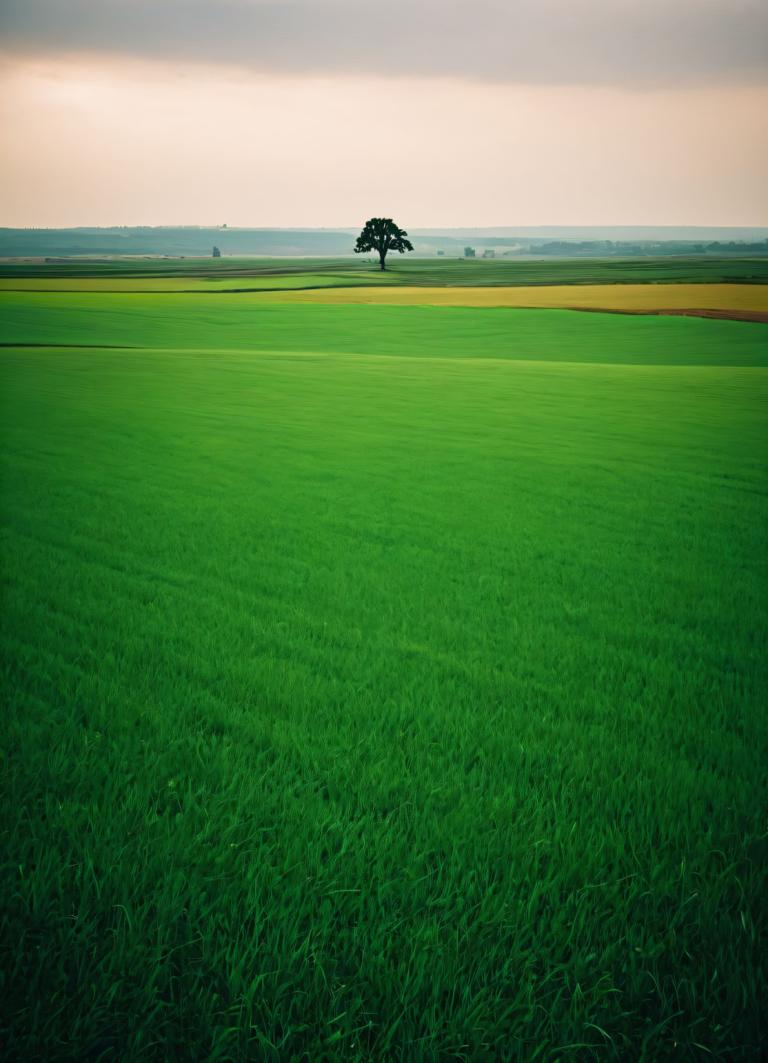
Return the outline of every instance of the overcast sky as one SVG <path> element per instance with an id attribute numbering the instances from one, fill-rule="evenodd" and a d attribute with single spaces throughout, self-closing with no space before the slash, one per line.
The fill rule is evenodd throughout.
<path id="1" fill-rule="evenodd" d="M 579 224 L 765 225 L 768 216 L 768 0 L 224 0 L 0 0 L 1 225 L 141 224 L 352 225 L 372 214 L 392 214 L 405 226 Z"/>

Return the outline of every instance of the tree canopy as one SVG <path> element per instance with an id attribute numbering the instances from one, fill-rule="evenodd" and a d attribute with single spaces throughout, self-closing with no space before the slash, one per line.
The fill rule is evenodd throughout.
<path id="1" fill-rule="evenodd" d="M 354 249 L 355 253 L 375 251 L 379 254 L 381 271 L 386 269 L 385 262 L 388 251 L 396 251 L 400 253 L 413 250 L 413 246 L 407 238 L 407 232 L 399 228 L 391 218 L 371 218 L 366 223 L 356 242 Z"/>

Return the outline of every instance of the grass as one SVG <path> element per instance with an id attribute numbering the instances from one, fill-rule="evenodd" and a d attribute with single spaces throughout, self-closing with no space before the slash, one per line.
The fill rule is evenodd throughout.
<path id="1" fill-rule="evenodd" d="M 198 309 L 205 305 L 205 296 L 229 297 L 226 320 L 230 317 L 233 295 L 243 304 L 248 296 L 268 303 L 353 305 L 506 307 L 511 308 L 558 308 L 638 312 L 714 310 L 737 315 L 741 313 L 768 315 L 768 284 L 641 284 L 533 286 L 504 287 L 498 286 L 412 287 L 393 282 L 389 274 L 379 274 L 380 283 L 369 284 L 367 275 L 314 274 L 239 281 L 243 286 L 235 293 L 230 286 L 233 281 L 161 279 L 138 280 L 68 279 L 0 281 L 0 297 L 5 296 L 7 305 L 25 305 L 17 296 L 58 295 L 102 296 L 93 306 L 100 310 L 110 305 L 120 307 L 119 300 L 105 300 L 103 296 L 144 295 L 164 295 L 166 302 L 158 308 L 164 321 L 168 307 L 185 306 L 167 302 L 169 294 L 197 297 L 186 303 Z M 79 304 L 69 297 L 65 304 L 68 309 Z M 129 306 L 142 306 L 132 300 Z"/>
<path id="2" fill-rule="evenodd" d="M 432 307 L 280 306 L 234 296 L 3 295 L 5 342 L 96 345 L 2 349 L 4 766 L 2 863 L 3 1037 L 11 1058 L 268 1060 L 755 1059 L 765 1042 L 766 677 L 766 334 L 763 326 L 710 320 Z"/>
<path id="3" fill-rule="evenodd" d="M 0 292 L 75 292 L 112 293 L 137 292 L 149 294 L 170 292 L 205 293 L 290 291 L 296 289 L 368 287 L 399 282 L 397 276 L 391 272 L 336 269 L 332 272 L 325 270 L 280 273 L 276 274 L 258 271 L 248 275 L 226 273 L 224 276 L 187 274 L 180 276 L 90 276 L 86 277 L 49 275 L 0 277 Z"/>
<path id="4" fill-rule="evenodd" d="M 273 285 L 280 287 L 301 286 L 302 276 L 309 273 L 313 287 L 324 277 L 333 285 L 347 286 L 357 280 L 364 283 L 396 283 L 414 286 L 492 286 L 640 283 L 768 283 L 768 256 L 743 258 L 707 256 L 671 258 L 636 257 L 625 259 L 503 260 L 416 258 L 412 256 L 390 256 L 384 275 L 368 256 L 349 256 L 345 258 L 291 259 L 282 258 L 156 259 L 69 260 L 51 263 L 0 261 L 0 282 L 19 288 L 19 280 L 38 281 L 45 288 L 49 279 L 82 280 L 89 289 L 111 279 L 133 280 L 140 289 L 149 278 L 175 280 L 187 288 L 208 288 L 211 282 L 258 288 Z"/>
<path id="5" fill-rule="evenodd" d="M 353 292 L 345 305 L 303 305 L 285 302 L 285 296 L 219 295 L 215 299 L 195 294 L 169 294 L 19 293 L 0 293 L 0 316 L 4 341 L 11 344 L 161 347 L 188 350 L 225 348 L 269 352 L 301 352 L 418 357 L 504 358 L 518 360 L 616 363 L 768 366 L 768 331 L 760 324 L 675 317 L 623 316 L 612 314 L 576 314 L 561 310 L 478 309 L 473 307 L 352 305 Z"/>

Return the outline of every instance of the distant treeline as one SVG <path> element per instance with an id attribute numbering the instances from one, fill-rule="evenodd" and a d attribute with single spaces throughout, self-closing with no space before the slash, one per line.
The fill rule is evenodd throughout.
<path id="1" fill-rule="evenodd" d="M 348 233 L 341 232 L 177 227 L 127 227 L 121 228 L 34 229 L 0 229 L 0 257 L 30 256 L 34 257 L 98 255 L 140 256 L 144 255 L 193 256 L 211 256 L 214 245 L 220 247 L 222 255 L 277 255 L 281 256 L 332 255 L 351 253 L 355 239 Z"/>
<path id="2" fill-rule="evenodd" d="M 216 246 L 224 257 L 251 256 L 350 256 L 354 246 L 355 230 L 308 230 L 231 228 L 223 227 L 134 227 L 47 229 L 0 229 L 0 257 L 54 258 L 131 256 L 140 257 L 211 257 Z M 512 257 L 523 255 L 570 257 L 617 257 L 657 255 L 768 255 L 768 240 L 697 241 L 681 239 L 659 240 L 556 239 L 529 235 L 478 235 L 471 241 L 480 255 L 484 249 L 493 250 L 497 256 Z M 417 229 L 411 234 L 416 254 L 463 255 L 467 240 L 442 233 L 420 233 Z"/>
<path id="3" fill-rule="evenodd" d="M 768 240 L 752 242 L 743 242 L 739 241 L 698 243 L 685 241 L 660 241 L 636 242 L 614 241 L 561 241 L 529 242 L 530 251 L 537 254 L 565 256 L 587 254 L 611 255 L 706 254 L 768 254 Z M 509 255 L 521 252 L 509 251 Z"/>

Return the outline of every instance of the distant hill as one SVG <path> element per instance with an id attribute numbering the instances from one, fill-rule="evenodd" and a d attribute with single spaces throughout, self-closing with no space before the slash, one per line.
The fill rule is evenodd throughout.
<path id="1" fill-rule="evenodd" d="M 305 256 L 339 255 L 353 252 L 354 240 L 351 233 L 316 230 L 259 229 L 183 227 L 118 227 L 112 228 L 36 229 L 0 229 L 0 256 L 59 256 L 128 255 L 211 256 L 215 244 L 224 256 L 251 255 Z"/>
<path id="2" fill-rule="evenodd" d="M 251 256 L 339 256 L 352 254 L 357 228 L 311 229 L 192 227 L 136 227 L 49 229 L 0 229 L 0 257 L 166 256 L 175 257 L 209 257 L 216 245 L 224 257 Z M 500 256 L 626 256 L 648 254 L 768 254 L 768 228 L 657 227 L 550 227 L 435 229 L 409 229 L 417 254 L 462 256 L 465 245 Z"/>
<path id="3" fill-rule="evenodd" d="M 445 228 L 415 228 L 409 231 L 419 236 L 445 236 L 460 239 L 474 239 L 478 241 L 491 237 L 518 238 L 522 240 L 539 241 L 567 240 L 582 241 L 698 242 L 761 241 L 768 239 L 768 227 L 658 226 L 523 226 L 514 227 L 499 226 L 495 227 Z"/>

